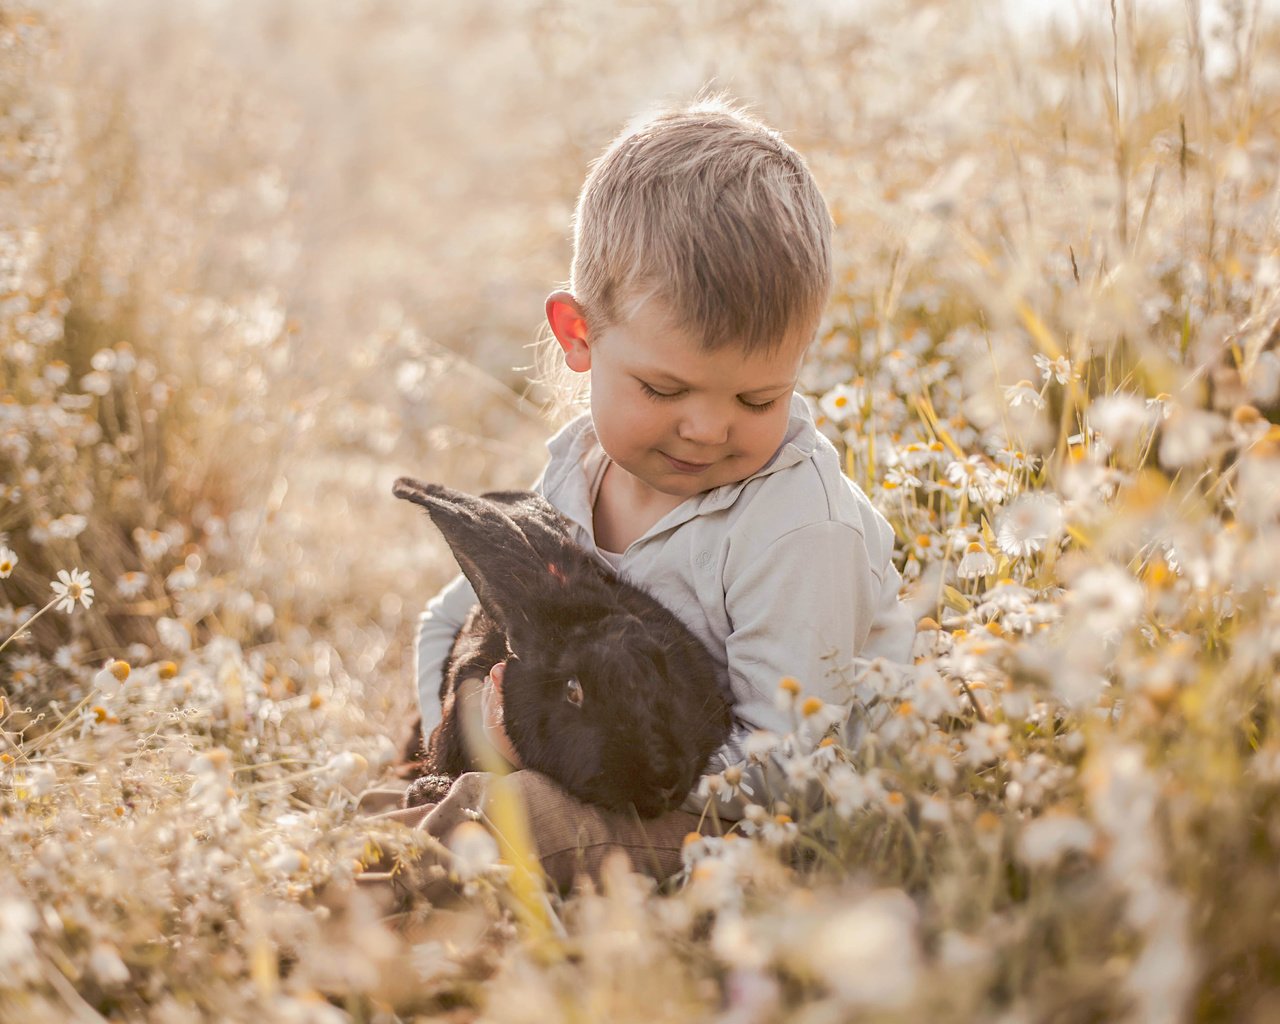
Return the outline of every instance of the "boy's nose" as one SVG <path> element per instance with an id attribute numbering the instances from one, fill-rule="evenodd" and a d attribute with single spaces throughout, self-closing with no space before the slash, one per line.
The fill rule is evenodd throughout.
<path id="1" fill-rule="evenodd" d="M 728 423 L 721 418 L 711 415 L 687 416 L 680 423 L 677 433 L 681 440 L 694 444 L 712 446 L 724 444 L 728 436 Z"/>

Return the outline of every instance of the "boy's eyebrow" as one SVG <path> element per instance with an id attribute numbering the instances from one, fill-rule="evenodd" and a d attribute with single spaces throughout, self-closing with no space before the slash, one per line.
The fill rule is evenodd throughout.
<path id="1" fill-rule="evenodd" d="M 686 389 L 692 387 L 689 383 L 667 371 L 656 368 L 641 368 L 637 370 L 637 374 L 649 380 L 659 380 L 665 384 Z M 795 386 L 795 380 L 788 380 L 783 382 L 773 383 L 750 389 L 740 394 L 753 395 Z"/>

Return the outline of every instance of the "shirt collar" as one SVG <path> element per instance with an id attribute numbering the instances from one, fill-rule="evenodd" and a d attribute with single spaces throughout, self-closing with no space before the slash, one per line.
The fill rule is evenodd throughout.
<path id="1" fill-rule="evenodd" d="M 557 496 L 556 504 L 564 514 L 592 535 L 591 491 L 605 456 L 599 445 L 589 412 L 583 413 L 568 423 L 546 443 L 550 457 L 543 485 L 544 494 Z M 730 507 L 747 484 L 810 458 L 821 441 L 807 400 L 799 393 L 792 394 L 788 424 L 782 443 L 769 461 L 749 477 L 690 497 L 666 515 L 646 533 L 646 537 L 671 529 L 698 515 Z"/>

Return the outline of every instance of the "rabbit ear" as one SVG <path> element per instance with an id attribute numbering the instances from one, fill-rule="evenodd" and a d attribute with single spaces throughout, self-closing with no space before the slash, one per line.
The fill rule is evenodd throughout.
<path id="1" fill-rule="evenodd" d="M 497 504 L 514 520 L 529 542 L 551 566 L 564 563 L 566 550 L 577 551 L 565 520 L 555 507 L 544 496 L 528 491 L 485 492 L 481 497 Z"/>
<path id="2" fill-rule="evenodd" d="M 482 606 L 503 628 L 509 638 L 537 625 L 539 610 L 548 596 L 548 586 L 558 589 L 566 583 L 564 575 L 527 539 L 521 525 L 496 503 L 437 485 L 400 477 L 392 488 L 395 495 L 423 506 L 448 543 L 462 571 L 475 590 Z"/>

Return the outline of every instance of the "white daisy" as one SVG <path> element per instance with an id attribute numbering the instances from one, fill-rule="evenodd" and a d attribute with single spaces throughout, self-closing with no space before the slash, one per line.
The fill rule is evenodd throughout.
<path id="1" fill-rule="evenodd" d="M 971 455 L 963 459 L 951 461 L 946 470 L 946 478 L 952 485 L 965 488 L 969 501 L 982 502 L 991 499 L 997 490 L 993 471 L 980 455 Z"/>
<path id="2" fill-rule="evenodd" d="M 997 525 L 996 544 L 1004 554 L 1016 558 L 1025 558 L 1041 550 L 1050 539 L 1058 534 L 1062 525 L 1062 515 L 1061 506 L 1055 498 L 1046 494 L 1030 494 L 1021 496 L 1005 509 Z"/>
<path id="3" fill-rule="evenodd" d="M 1042 379 L 1047 383 L 1051 378 L 1056 379 L 1059 384 L 1065 384 L 1074 377 L 1070 361 L 1065 355 L 1052 359 L 1037 352 L 1033 357 L 1034 362 L 1041 373 Z"/>
<path id="4" fill-rule="evenodd" d="M 89 573 L 76 568 L 69 573 L 65 570 L 59 570 L 57 581 L 50 582 L 57 598 L 57 609 L 70 614 L 78 600 L 86 610 L 92 605 L 94 594 Z"/>
<path id="5" fill-rule="evenodd" d="M 894 488 L 915 488 L 923 486 L 922 480 L 908 469 L 905 465 L 900 464 L 892 467 L 887 471 L 885 479 L 886 484 L 892 484 Z"/>
<path id="6" fill-rule="evenodd" d="M 7 547 L 0 546 L 0 578 L 8 578 L 18 563 L 18 558 L 15 552 Z"/>
<path id="7" fill-rule="evenodd" d="M 149 581 L 148 573 L 137 571 L 129 571 L 118 577 L 116 581 L 116 590 L 120 597 L 127 599 L 134 598 L 144 591 Z"/>
<path id="8" fill-rule="evenodd" d="M 453 856 L 452 866 L 459 879 L 465 882 L 482 876 L 500 864 L 500 852 L 496 839 L 483 825 L 472 821 L 464 821 L 455 827 L 446 839 L 446 844 Z"/>
<path id="9" fill-rule="evenodd" d="M 1036 410 L 1044 409 L 1046 403 L 1044 399 L 1030 381 L 1020 380 L 1015 384 L 1004 388 L 1005 397 L 1010 407 L 1017 407 L 1024 404 Z"/>
<path id="10" fill-rule="evenodd" d="M 83 532 L 87 525 L 87 520 L 85 516 L 76 514 L 66 514 L 52 521 L 49 525 L 49 532 L 51 536 L 61 539 L 71 539 Z"/>
<path id="11" fill-rule="evenodd" d="M 859 410 L 863 400 L 861 389 L 843 384 L 838 384 L 820 398 L 819 403 L 820 410 L 832 421 L 837 424 L 844 424 Z"/>
<path id="12" fill-rule="evenodd" d="M 996 561 L 980 542 L 974 542 L 969 544 L 966 551 L 957 568 L 957 574 L 964 579 L 972 579 L 989 576 L 996 571 Z"/>
<path id="13" fill-rule="evenodd" d="M 1088 409 L 1089 423 L 1112 449 L 1123 448 L 1137 441 L 1152 425 L 1153 419 L 1144 401 L 1131 394 L 1119 392 L 1097 398 Z"/>

